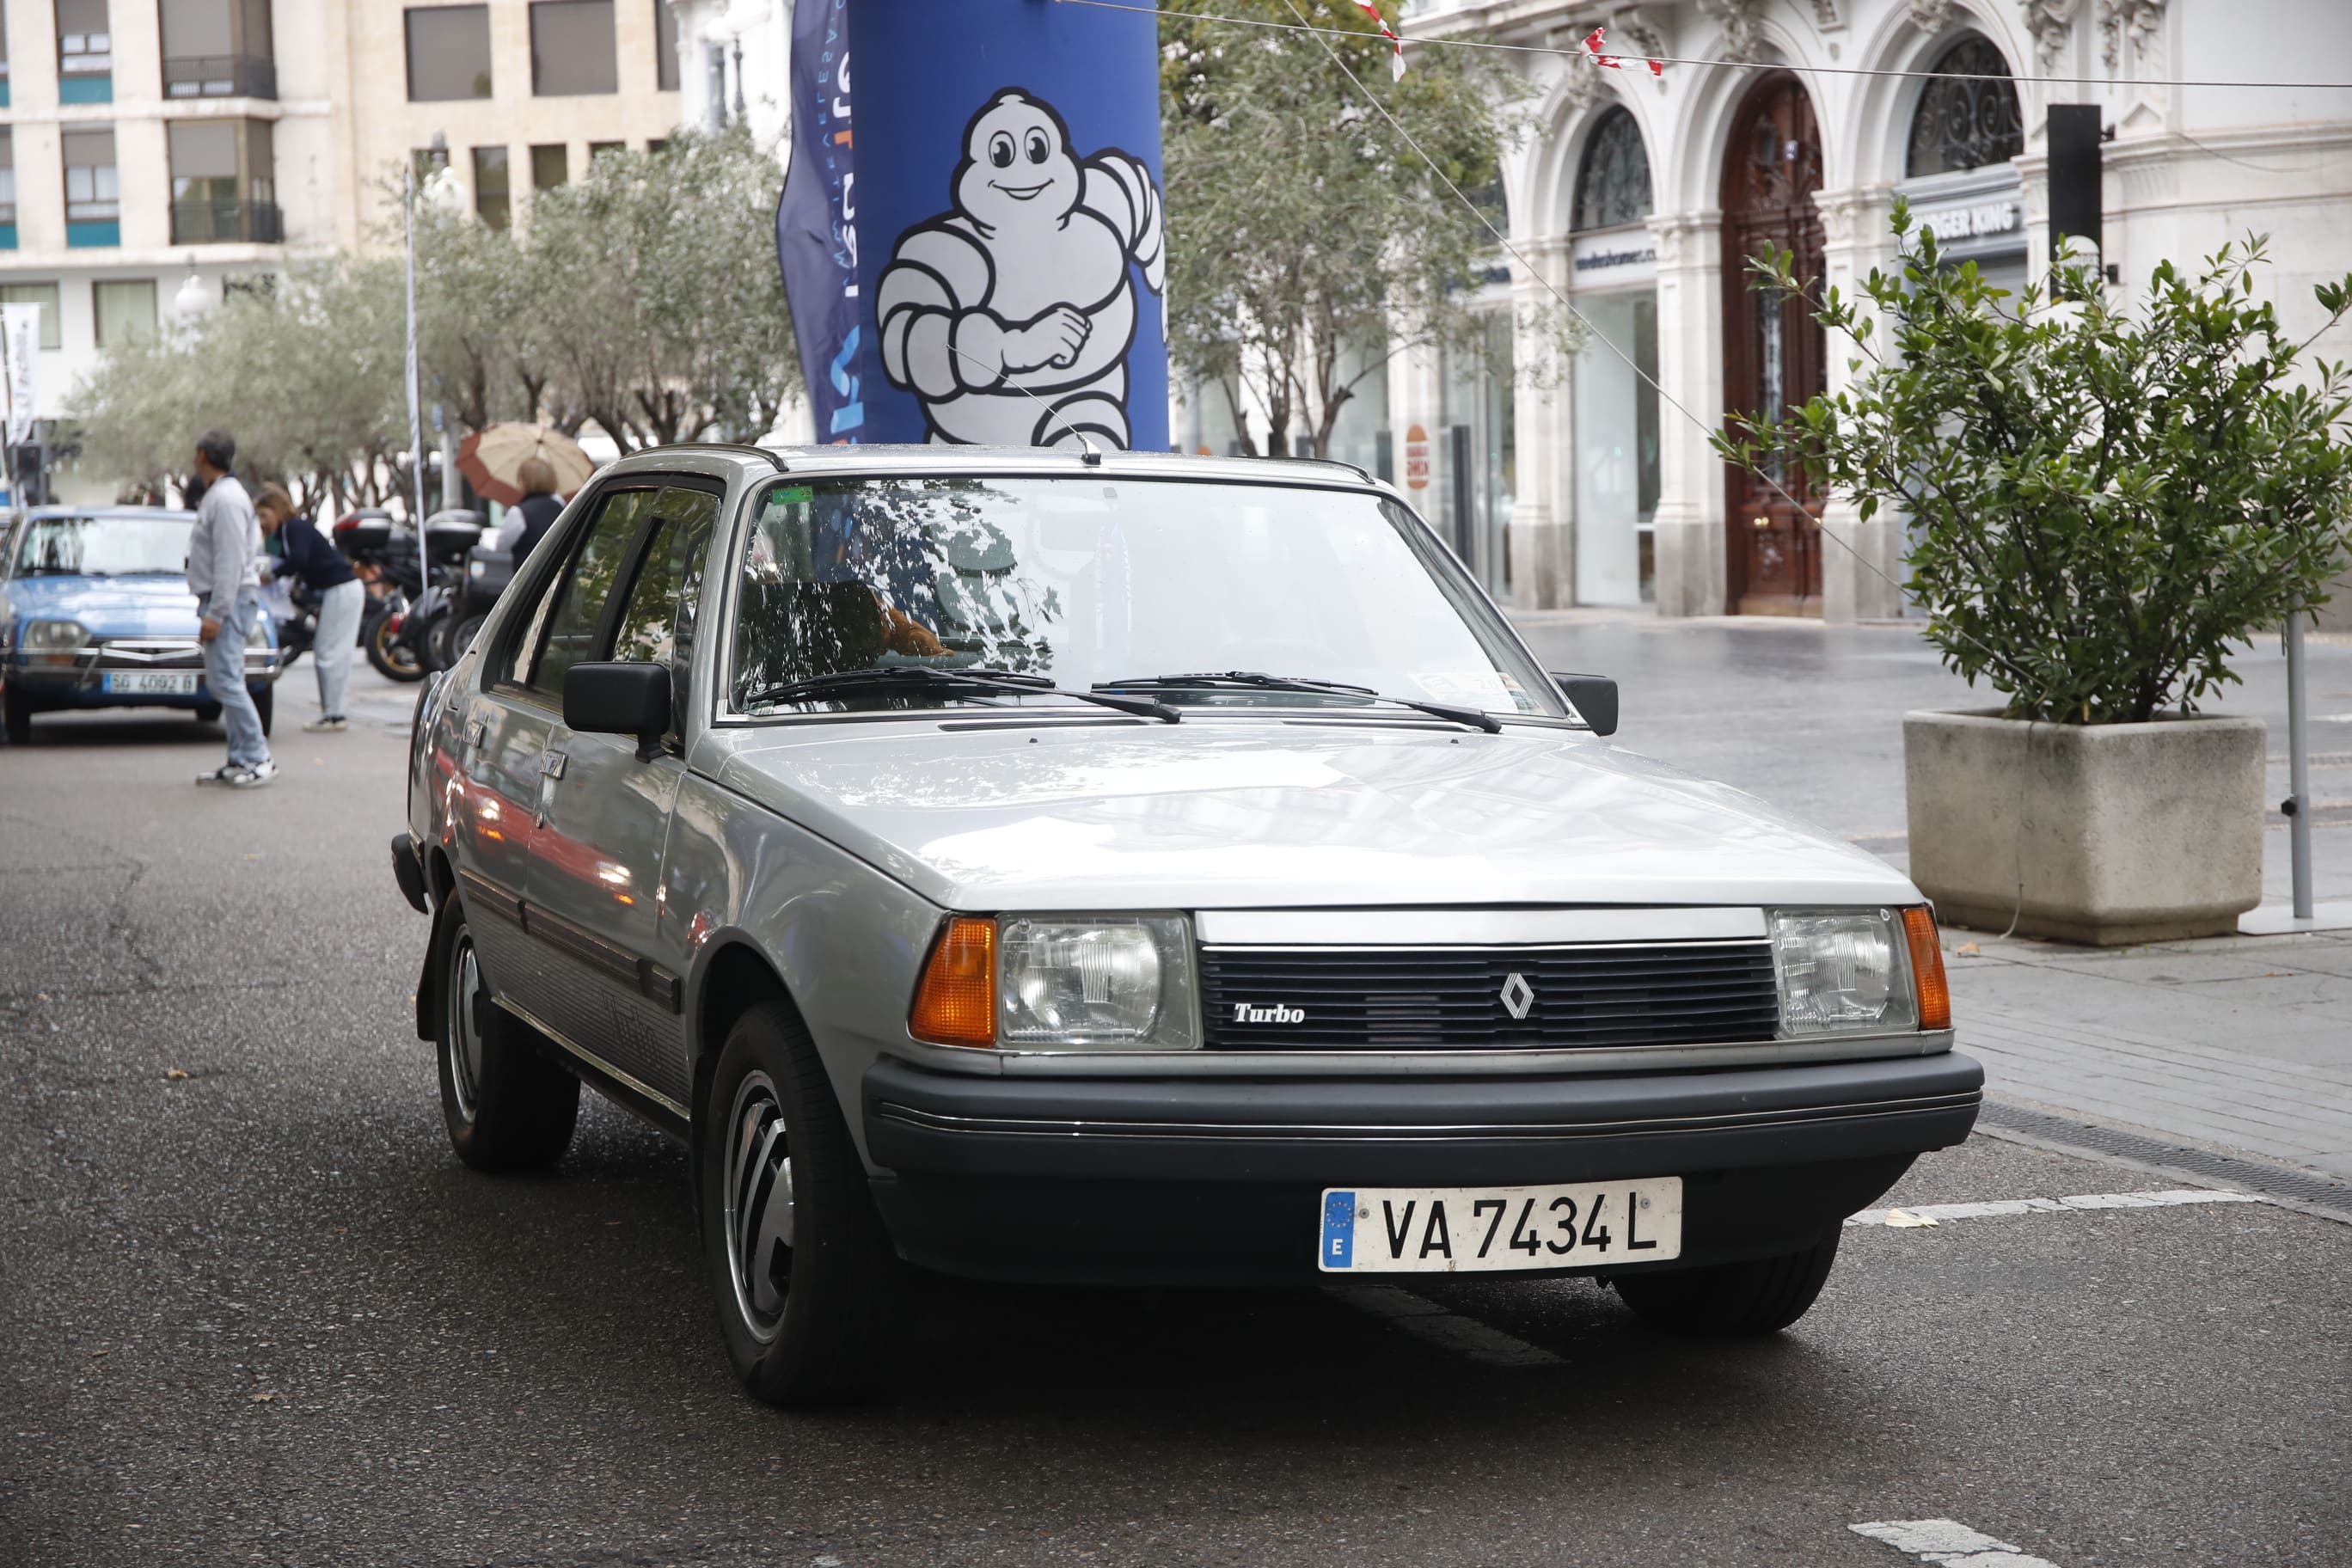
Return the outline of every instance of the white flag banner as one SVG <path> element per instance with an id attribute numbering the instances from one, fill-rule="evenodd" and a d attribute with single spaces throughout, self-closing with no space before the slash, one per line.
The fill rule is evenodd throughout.
<path id="1" fill-rule="evenodd" d="M 5 438 L 11 447 L 31 440 L 37 405 L 41 304 L 34 303 L 0 304 L 0 410 L 5 410 Z"/>

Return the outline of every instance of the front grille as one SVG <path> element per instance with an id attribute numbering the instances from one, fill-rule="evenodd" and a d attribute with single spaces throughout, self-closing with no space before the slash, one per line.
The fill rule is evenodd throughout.
<path id="1" fill-rule="evenodd" d="M 1204 948 L 1200 956 L 1205 1041 L 1211 1048 L 1559 1048 L 1691 1045 L 1769 1040 L 1779 1029 L 1778 997 L 1770 946 L 1762 941 L 1507 948 L 1433 949 L 1328 949 Z M 1525 1016 L 1513 1017 L 1512 1002 L 1524 1005 Z"/>

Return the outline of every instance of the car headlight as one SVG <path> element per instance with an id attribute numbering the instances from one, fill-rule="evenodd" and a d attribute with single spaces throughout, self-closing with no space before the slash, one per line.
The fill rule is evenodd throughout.
<path id="1" fill-rule="evenodd" d="M 261 648 L 270 646 L 266 616 L 257 616 L 253 621 L 247 636 L 247 648 Z"/>
<path id="2" fill-rule="evenodd" d="M 1917 1027 L 1917 1012 L 1903 923 L 1892 909 L 1867 910 L 1783 910 L 1769 911 L 1769 928 L 1779 993 L 1783 1037 L 1903 1031 Z"/>
<path id="3" fill-rule="evenodd" d="M 23 645 L 27 650 L 51 650 L 77 648 L 89 644 L 89 634 L 78 621 L 51 619 L 30 621 L 25 627 Z"/>
<path id="4" fill-rule="evenodd" d="M 965 917 L 951 920 L 926 964 L 908 1020 L 911 1034 L 935 1043 L 1019 1049 L 1120 1050 L 1193 1049 L 1199 1046 L 1189 932 L 1178 916 L 1006 917 L 992 921 Z"/>

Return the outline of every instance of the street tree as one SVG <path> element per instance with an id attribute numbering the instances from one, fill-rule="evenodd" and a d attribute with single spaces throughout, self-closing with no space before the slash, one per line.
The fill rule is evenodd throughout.
<path id="1" fill-rule="evenodd" d="M 1505 229 L 1496 191 L 1501 158 L 1524 132 L 1528 86 L 1482 50 L 1422 49 L 1402 79 L 1391 80 L 1391 47 L 1348 0 L 1234 0 L 1232 16 L 1334 30 L 1318 35 L 1171 16 L 1162 17 L 1163 156 L 1170 215 L 1169 338 L 1174 365 L 1223 389 L 1239 424 L 1253 403 L 1265 411 L 1272 436 L 1297 429 L 1299 445 L 1323 457 L 1342 409 L 1397 352 L 1443 344 L 1474 355 L 1483 351 L 1485 317 L 1471 302 L 1499 251 L 1486 218 Z M 1365 97 L 1372 93 L 1437 165 L 1434 172 Z M 1256 453 L 1260 441 L 1242 424 L 1244 449 Z M 1332 62 L 1333 51 L 1354 75 L 1360 89 Z M 1486 217 L 1454 192 L 1483 203 Z"/>

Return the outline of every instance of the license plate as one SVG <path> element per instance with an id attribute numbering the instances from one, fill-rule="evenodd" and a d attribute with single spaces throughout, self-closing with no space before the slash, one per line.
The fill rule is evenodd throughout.
<path id="1" fill-rule="evenodd" d="M 1555 1269 L 1667 1260 L 1680 1256 L 1684 1189 L 1680 1177 L 1662 1177 L 1554 1186 L 1460 1188 L 1326 1189 L 1318 1268 L 1326 1272 L 1359 1274 Z"/>
<path id="2" fill-rule="evenodd" d="M 104 689 L 110 693 L 132 694 L 192 695 L 196 692 L 199 677 L 195 671 L 158 670 L 154 671 L 107 671 L 103 679 Z"/>

